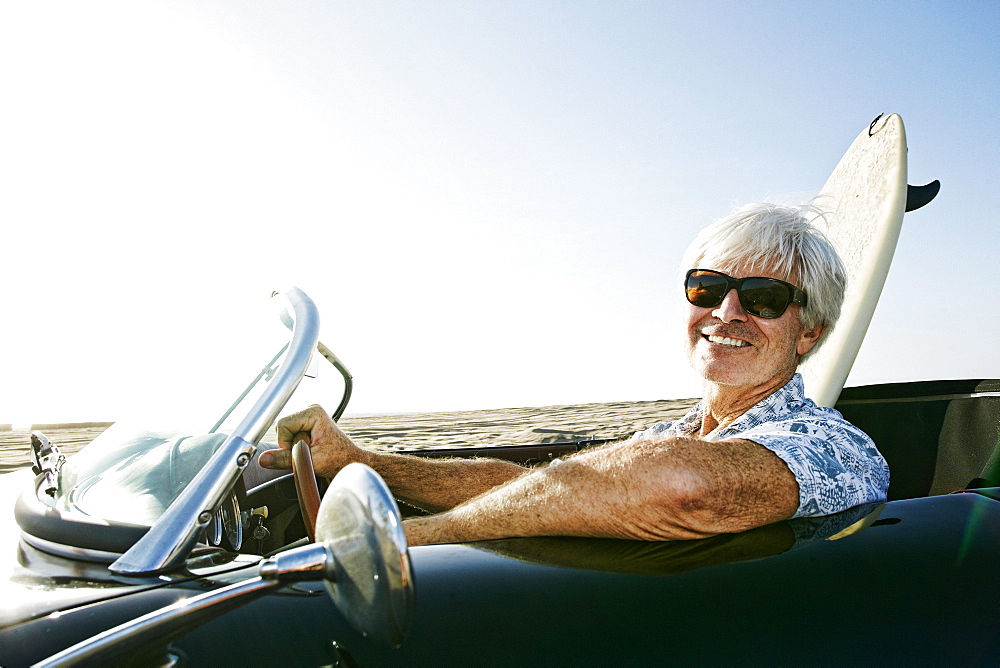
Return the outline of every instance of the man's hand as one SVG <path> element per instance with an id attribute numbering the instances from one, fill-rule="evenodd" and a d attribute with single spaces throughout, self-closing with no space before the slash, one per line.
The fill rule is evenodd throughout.
<path id="1" fill-rule="evenodd" d="M 291 446 L 299 440 L 303 440 L 310 446 L 315 472 L 326 477 L 331 477 L 348 464 L 354 462 L 368 463 L 368 453 L 354 444 L 339 428 L 325 411 L 319 405 L 314 405 L 302 411 L 282 418 L 277 424 L 278 449 L 263 452 L 258 461 L 263 468 L 274 469 L 291 469 Z"/>

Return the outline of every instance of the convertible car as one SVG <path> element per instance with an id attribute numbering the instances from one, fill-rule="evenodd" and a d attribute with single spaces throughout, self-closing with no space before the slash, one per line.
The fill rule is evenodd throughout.
<path id="1" fill-rule="evenodd" d="M 399 507 L 376 473 L 359 464 L 346 467 L 328 486 L 313 475 L 307 448 L 297 448 L 295 473 L 275 477 L 254 464 L 277 416 L 308 404 L 306 383 L 332 378 L 341 397 L 334 417 L 342 415 L 351 393 L 351 376 L 338 358 L 320 342 L 318 310 L 306 294 L 292 288 L 271 300 L 279 306 L 281 339 L 248 369 L 263 368 L 248 388 L 190 425 L 167 427 L 118 423 L 68 459 L 41 432 L 32 433 L 33 468 L 0 476 L 4 528 L 0 535 L 0 665 L 559 665 L 740 664 L 851 665 L 996 665 L 1000 659 L 1000 380 L 951 380 L 847 388 L 837 408 L 871 434 L 891 464 L 890 501 L 821 518 L 784 521 L 743 533 L 700 540 L 657 543 L 579 538 L 526 538 L 407 548 Z M 491 448 L 490 455 L 540 463 L 591 444 L 567 443 Z M 474 457 L 482 451 L 457 450 L 443 454 Z"/>

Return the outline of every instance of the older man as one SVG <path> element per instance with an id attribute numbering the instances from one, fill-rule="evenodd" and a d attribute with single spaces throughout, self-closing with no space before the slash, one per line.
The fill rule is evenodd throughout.
<path id="1" fill-rule="evenodd" d="M 377 470 L 398 498 L 438 514 L 406 520 L 404 528 L 410 545 L 522 536 L 557 535 L 630 538 L 647 540 L 684 539 L 741 531 L 794 516 L 827 515 L 866 502 L 885 499 L 889 468 L 869 438 L 834 410 L 818 407 L 803 395 L 803 382 L 796 370 L 801 359 L 815 349 L 840 314 L 846 272 L 833 248 L 805 217 L 806 209 L 762 204 L 746 207 L 704 229 L 685 257 L 689 361 L 704 379 L 704 400 L 680 421 L 657 424 L 624 442 L 591 449 L 545 467 L 529 469 L 496 459 L 437 460 L 359 449 L 317 405 L 279 421 L 279 449 L 262 453 L 259 463 L 268 468 L 290 469 L 290 446 L 301 438 L 310 443 L 317 472 L 330 477 L 350 462 L 362 462 Z"/>

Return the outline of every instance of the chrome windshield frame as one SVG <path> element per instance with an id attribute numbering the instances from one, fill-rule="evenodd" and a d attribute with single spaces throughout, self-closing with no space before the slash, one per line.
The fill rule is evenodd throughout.
<path id="1" fill-rule="evenodd" d="M 285 360 L 258 400 L 239 424 L 180 495 L 175 499 L 156 523 L 147 533 L 109 567 L 112 572 L 122 575 L 146 575 L 164 572 L 182 565 L 197 541 L 198 535 L 211 520 L 255 452 L 258 444 L 298 386 L 308 367 L 319 342 L 319 315 L 316 306 L 306 294 L 296 287 L 278 294 L 288 302 L 281 319 L 292 324 L 292 337 Z"/>

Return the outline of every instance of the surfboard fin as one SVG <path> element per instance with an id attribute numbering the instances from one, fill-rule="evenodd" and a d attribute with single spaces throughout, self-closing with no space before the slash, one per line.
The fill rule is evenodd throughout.
<path id="1" fill-rule="evenodd" d="M 940 180 L 935 180 L 925 185 L 919 186 L 907 185 L 907 193 L 906 198 L 905 211 L 908 212 L 921 208 L 933 200 L 937 195 L 940 189 Z"/>

